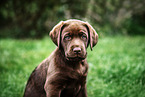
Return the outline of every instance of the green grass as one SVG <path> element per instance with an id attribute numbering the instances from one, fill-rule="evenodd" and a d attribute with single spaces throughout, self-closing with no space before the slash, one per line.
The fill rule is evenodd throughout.
<path id="1" fill-rule="evenodd" d="M 88 55 L 87 59 L 89 64 L 89 72 L 87 80 L 87 85 L 88 97 L 145 97 L 145 36 L 139 36 L 133 37 L 125 36 L 118 36 L 114 37 L 106 37 L 99 39 L 99 41 L 96 47 L 95 46 L 92 52 L 88 47 Z M 53 44 L 49 38 L 45 38 L 41 40 L 23 40 L 5 39 L 1 39 L 0 42 L 0 97 L 22 97 L 27 80 L 29 76 L 35 67 L 44 59 L 49 56 L 51 52 L 55 49 L 55 45 Z"/>

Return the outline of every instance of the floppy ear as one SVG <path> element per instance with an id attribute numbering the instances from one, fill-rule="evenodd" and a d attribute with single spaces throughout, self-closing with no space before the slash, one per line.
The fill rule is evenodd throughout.
<path id="1" fill-rule="evenodd" d="M 98 41 L 98 35 L 94 28 L 87 22 L 86 21 L 86 25 L 88 29 L 89 37 L 90 47 L 92 51 L 92 49 L 97 43 Z"/>
<path id="2" fill-rule="evenodd" d="M 61 37 L 61 29 L 64 23 L 63 21 L 60 21 L 57 25 L 53 27 L 54 28 L 50 31 L 49 35 L 54 43 L 56 43 L 54 44 L 60 48 L 60 43 L 61 39 L 60 41 Z"/>

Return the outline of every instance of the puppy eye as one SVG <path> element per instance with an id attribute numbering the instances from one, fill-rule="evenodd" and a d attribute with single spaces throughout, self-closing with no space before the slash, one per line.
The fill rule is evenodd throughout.
<path id="1" fill-rule="evenodd" d="M 87 36 L 84 34 L 80 37 L 85 40 L 87 39 Z"/>
<path id="2" fill-rule="evenodd" d="M 72 38 L 68 35 L 67 35 L 63 38 L 66 40 L 70 40 Z"/>

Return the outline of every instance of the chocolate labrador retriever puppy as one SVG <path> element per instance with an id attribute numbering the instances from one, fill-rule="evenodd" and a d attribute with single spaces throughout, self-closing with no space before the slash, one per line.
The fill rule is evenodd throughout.
<path id="1" fill-rule="evenodd" d="M 53 41 L 57 46 L 57 47 L 48 58 L 47 58 L 41 63 L 39 65 L 32 73 L 29 79 L 25 90 L 24 97 L 87 97 L 86 84 L 86 79 L 88 71 L 88 65 L 86 60 L 87 54 L 86 48 L 90 45 L 91 50 L 97 43 L 98 39 L 98 35 L 91 25 L 89 23 L 74 19 L 71 19 L 66 21 L 62 21 L 55 26 L 50 33 L 50 36 Z"/>

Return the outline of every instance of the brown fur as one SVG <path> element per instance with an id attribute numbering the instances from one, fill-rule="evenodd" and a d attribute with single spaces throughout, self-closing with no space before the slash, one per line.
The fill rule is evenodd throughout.
<path id="1" fill-rule="evenodd" d="M 32 73 L 27 83 L 24 95 L 24 97 L 87 97 L 86 84 L 86 79 L 88 71 L 88 65 L 86 59 L 87 54 L 86 50 L 89 44 L 90 44 L 91 49 L 95 46 L 98 40 L 98 35 L 91 25 L 89 23 L 78 20 L 70 19 L 72 20 L 62 21 L 55 26 L 50 33 L 50 36 L 55 44 L 58 46 L 52 53 L 52 54 L 41 63 L 39 65 Z"/>

